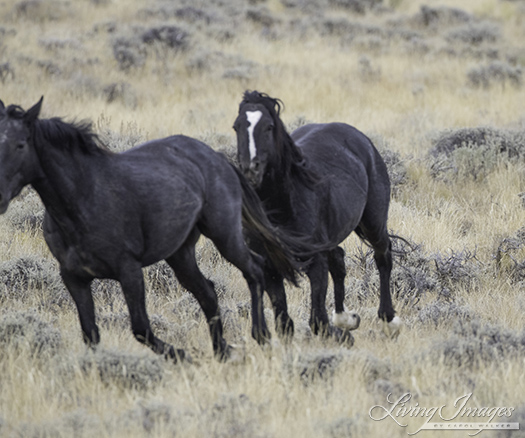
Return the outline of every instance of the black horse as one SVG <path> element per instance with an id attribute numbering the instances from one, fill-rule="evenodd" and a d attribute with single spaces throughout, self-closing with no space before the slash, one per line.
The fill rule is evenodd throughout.
<path id="1" fill-rule="evenodd" d="M 325 304 L 329 272 L 333 279 L 335 300 L 334 325 L 346 329 L 356 329 L 361 319 L 357 314 L 346 312 L 344 306 L 345 252 L 339 245 L 352 231 L 374 248 L 374 258 L 380 274 L 380 303 L 378 315 L 385 323 L 384 329 L 390 336 L 398 333 L 401 321 L 393 309 L 389 285 L 392 266 L 391 243 L 387 228 L 387 220 L 390 197 L 390 183 L 385 163 L 371 141 L 362 133 L 353 127 L 343 123 L 313 124 L 302 126 L 289 136 L 280 118 L 281 101 L 258 92 L 245 92 L 234 127 L 237 135 L 239 165 L 243 173 L 255 188 L 267 211 L 271 221 L 283 231 L 311 236 L 312 243 L 326 248 L 316 254 L 306 270 L 311 286 L 311 309 L 310 324 L 314 332 L 331 331 Z M 265 271 L 266 287 L 273 304 L 278 332 L 293 333 L 293 323 L 288 314 L 282 276 L 269 266 Z"/>
<path id="2" fill-rule="evenodd" d="M 204 277 L 196 264 L 195 245 L 201 233 L 211 239 L 224 257 L 242 271 L 251 292 L 253 325 L 252 335 L 261 344 L 270 337 L 264 317 L 262 299 L 264 288 L 263 257 L 250 251 L 244 242 L 243 225 L 249 234 L 263 242 L 265 253 L 283 276 L 294 281 L 294 258 L 285 243 L 294 244 L 285 236 L 274 236 L 274 230 L 267 218 L 256 194 L 245 179 L 223 156 L 197 140 L 182 136 L 175 136 L 149 142 L 119 154 L 113 153 L 103 146 L 87 124 L 67 123 L 58 118 L 38 119 L 43 99 L 26 112 L 17 105 L 6 107 L 0 100 L 0 215 L 6 211 L 10 201 L 26 185 L 31 184 L 40 196 L 45 206 L 44 237 L 53 255 L 58 259 L 62 278 L 76 304 L 85 342 L 93 346 L 100 341 L 90 284 L 94 278 L 110 278 L 120 281 L 129 310 L 134 337 L 157 353 L 176 360 L 184 357 L 184 351 L 176 349 L 154 336 L 146 311 L 143 275 L 141 268 L 163 259 L 172 267 L 180 283 L 196 297 L 206 315 L 215 355 L 224 360 L 232 351 L 223 338 L 223 328 L 213 283 Z"/>

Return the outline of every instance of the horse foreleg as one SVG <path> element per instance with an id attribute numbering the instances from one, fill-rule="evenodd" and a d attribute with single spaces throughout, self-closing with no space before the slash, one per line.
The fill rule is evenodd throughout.
<path id="1" fill-rule="evenodd" d="M 119 280 L 121 284 L 125 299 L 129 310 L 133 334 L 138 341 L 146 345 L 158 354 L 162 354 L 167 358 L 171 359 L 176 362 L 185 358 L 185 352 L 182 350 L 175 350 L 174 347 L 164 342 L 155 336 L 150 325 L 150 322 L 146 311 L 144 281 L 140 264 L 123 270 L 123 274 Z"/>
<path id="2" fill-rule="evenodd" d="M 99 330 L 95 321 L 95 312 L 94 303 L 91 291 L 91 283 L 92 279 L 80 277 L 77 275 L 61 270 L 61 276 L 66 286 L 76 305 L 83 334 L 84 342 L 90 346 L 93 347 L 100 342 L 100 337 Z"/>

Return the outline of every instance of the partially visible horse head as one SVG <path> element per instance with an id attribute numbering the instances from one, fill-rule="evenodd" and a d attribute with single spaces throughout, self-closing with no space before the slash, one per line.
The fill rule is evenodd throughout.
<path id="1" fill-rule="evenodd" d="M 244 175 L 252 184 L 256 188 L 260 188 L 263 181 L 279 179 L 287 182 L 291 176 L 298 178 L 307 186 L 315 185 L 318 181 L 317 175 L 311 171 L 307 162 L 289 134 L 280 118 L 280 113 L 283 106 L 282 101 L 256 91 L 246 91 L 239 107 L 239 113 L 233 127 L 237 134 L 237 152 L 240 168 Z"/>
<path id="2" fill-rule="evenodd" d="M 10 105 L 6 108 L 0 100 L 0 214 L 5 213 L 11 199 L 18 195 L 22 188 L 30 182 L 36 172 L 38 164 L 38 158 L 34 149 L 32 139 L 33 127 L 38 117 L 43 101 L 43 97 L 32 107 L 26 111 L 15 105 Z"/>
<path id="3" fill-rule="evenodd" d="M 265 94 L 254 91 L 246 91 L 239 107 L 239 113 L 233 127 L 237 134 L 238 158 L 241 170 L 244 174 L 256 188 L 260 186 L 270 163 L 278 157 L 280 152 L 276 150 L 279 144 L 277 136 L 279 131 L 285 129 L 279 118 L 281 103 L 278 99 L 274 99 Z"/>

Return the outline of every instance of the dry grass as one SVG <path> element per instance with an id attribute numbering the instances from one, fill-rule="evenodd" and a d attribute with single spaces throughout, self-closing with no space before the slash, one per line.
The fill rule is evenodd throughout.
<path id="1" fill-rule="evenodd" d="M 386 396 L 410 392 L 420 407 L 451 406 L 458 397 L 472 392 L 471 406 L 504 406 L 517 408 L 511 420 L 525 422 L 525 345 L 523 288 L 525 159 L 522 140 L 525 123 L 523 78 L 525 4 L 521 1 L 491 0 L 387 0 L 374 2 L 363 0 L 160 1 L 147 3 L 136 0 L 13 0 L 0 3 L 0 99 L 27 107 L 44 94 L 44 115 L 90 120 L 115 149 L 124 149 L 145 140 L 181 132 L 202 139 L 217 149 L 234 149 L 232 125 L 244 89 L 258 89 L 285 101 L 284 121 L 293 126 L 309 121 L 346 121 L 370 135 L 387 155 L 396 185 L 390 213 L 389 229 L 413 242 L 413 252 L 399 242 L 393 285 L 395 305 L 407 326 L 395 342 L 383 338 L 377 319 L 377 277 L 370 253 L 352 235 L 342 244 L 347 252 L 347 305 L 362 314 L 362 324 L 351 349 L 311 336 L 308 326 L 309 299 L 306 281 L 289 292 L 289 307 L 298 331 L 290 346 L 276 340 L 271 349 L 261 350 L 250 337 L 249 297 L 240 274 L 218 257 L 210 243 L 199 243 L 199 259 L 203 272 L 217 284 L 228 340 L 244 347 L 247 360 L 241 365 L 220 364 L 213 360 L 206 322 L 194 298 L 183 290 L 163 264 L 145 269 L 149 310 L 154 328 L 162 338 L 188 350 L 196 360 L 193 366 L 172 366 L 135 342 L 130 332 L 126 308 L 117 283 L 102 281 L 93 286 L 103 342 L 95 353 L 85 349 L 73 303 L 57 278 L 57 269 L 41 234 L 42 207 L 33 192 L 25 191 L 0 220 L 0 437 L 138 437 L 146 436 L 285 437 L 405 436 L 422 425 L 422 418 L 409 418 L 405 429 L 388 419 L 374 422 L 368 415 L 372 405 L 387 405 Z M 438 141 L 462 128 L 490 127 L 517 139 L 511 146 L 521 153 L 510 157 L 484 138 L 471 144 L 457 143 L 455 152 L 437 157 L 429 153 Z M 146 44 L 143 33 L 171 25 L 154 44 Z M 427 436 L 467 436 L 467 432 L 422 432 Z M 334 306 L 330 290 L 327 305 Z M 267 319 L 274 320 L 268 305 Z"/>

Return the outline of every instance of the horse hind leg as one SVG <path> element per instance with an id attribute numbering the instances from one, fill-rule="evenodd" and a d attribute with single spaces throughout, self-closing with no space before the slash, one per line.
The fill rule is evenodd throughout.
<path id="1" fill-rule="evenodd" d="M 360 316 L 355 312 L 346 310 L 344 305 L 345 291 L 344 282 L 346 275 L 346 271 L 344 259 L 345 253 L 341 247 L 338 247 L 328 253 L 328 268 L 333 280 L 334 288 L 334 295 L 335 307 L 332 318 L 333 325 L 343 330 L 354 330 L 358 328 L 360 324 Z"/>
<path id="2" fill-rule="evenodd" d="M 264 268 L 265 287 L 272 304 L 275 320 L 275 328 L 278 335 L 285 340 L 290 340 L 294 333 L 294 323 L 290 316 L 289 316 L 283 276 L 271 266 L 265 263 Z M 260 254 L 264 253 L 264 248 L 261 242 L 252 240 L 250 243 L 250 248 Z"/>
<path id="3" fill-rule="evenodd" d="M 393 265 L 391 247 L 391 241 L 386 229 L 375 235 L 361 228 L 361 231 L 366 239 L 370 242 L 374 250 L 374 259 L 379 272 L 380 282 L 380 303 L 378 311 L 378 316 L 383 322 L 383 332 L 389 337 L 393 338 L 398 336 L 402 325 L 401 319 L 395 315 L 395 311 L 393 307 L 390 288 L 390 278 Z"/>
<path id="4" fill-rule="evenodd" d="M 264 261 L 262 257 L 257 254 L 250 252 L 243 242 L 243 246 L 238 248 L 239 252 L 235 252 L 241 257 L 234 256 L 228 251 L 221 251 L 225 258 L 239 268 L 247 282 L 251 294 L 252 310 L 252 337 L 261 345 L 265 345 L 271 339 L 271 335 L 266 323 L 264 312 L 263 294 L 265 289 L 264 273 L 263 269 Z"/>
<path id="5" fill-rule="evenodd" d="M 251 294 L 252 312 L 252 336 L 260 345 L 264 345 L 271 339 L 271 335 L 266 323 L 264 314 L 263 297 L 263 293 L 265 289 L 264 272 L 263 268 L 264 264 L 264 259 L 259 255 L 249 250 L 244 240 L 240 219 L 240 213 L 236 217 L 239 219 L 236 224 L 235 218 L 231 221 L 227 233 L 223 227 L 216 227 L 212 229 L 202 226 L 201 230 L 203 234 L 212 240 L 223 257 L 239 269 L 247 282 Z"/>
<path id="6" fill-rule="evenodd" d="M 401 328 L 402 323 L 400 318 L 396 315 L 392 303 L 390 288 L 390 280 L 393 263 L 392 262 L 391 241 L 387 235 L 384 240 L 387 244 L 374 246 L 374 258 L 379 272 L 380 280 L 380 304 L 378 312 L 378 317 L 383 320 L 383 332 L 389 337 L 393 338 L 398 336 Z"/>
<path id="7" fill-rule="evenodd" d="M 223 337 L 223 326 L 218 305 L 217 297 L 213 283 L 205 278 L 196 263 L 195 254 L 194 242 L 187 243 L 174 254 L 166 260 L 174 271 L 177 278 L 183 287 L 192 293 L 199 303 L 205 315 L 211 336 L 214 353 L 219 360 L 224 361 L 231 358 L 232 352 L 232 347 L 228 345 Z"/>
<path id="8" fill-rule="evenodd" d="M 144 283 L 141 266 L 137 264 L 132 265 L 123 270 L 125 272 L 119 280 L 121 284 L 130 315 L 132 330 L 135 337 L 139 342 L 144 344 L 151 348 L 155 353 L 164 355 L 168 359 L 172 359 L 175 363 L 179 360 L 184 360 L 191 361 L 191 358 L 185 354 L 184 350 L 177 349 L 161 340 L 154 335 L 146 310 Z"/>
<path id="9" fill-rule="evenodd" d="M 363 239 L 370 243 L 374 251 L 374 259 L 379 272 L 380 282 L 380 303 L 378 311 L 378 316 L 383 322 L 383 331 L 390 337 L 396 337 L 399 333 L 402 323 L 400 318 L 396 316 L 392 303 L 390 288 L 390 280 L 393 263 L 392 262 L 391 241 L 387 229 L 387 223 L 390 194 L 390 188 L 385 183 L 388 179 L 386 168 L 381 171 L 378 169 L 379 173 L 369 175 L 371 178 L 369 186 L 367 206 L 366 205 L 360 222 L 355 232 Z"/>

